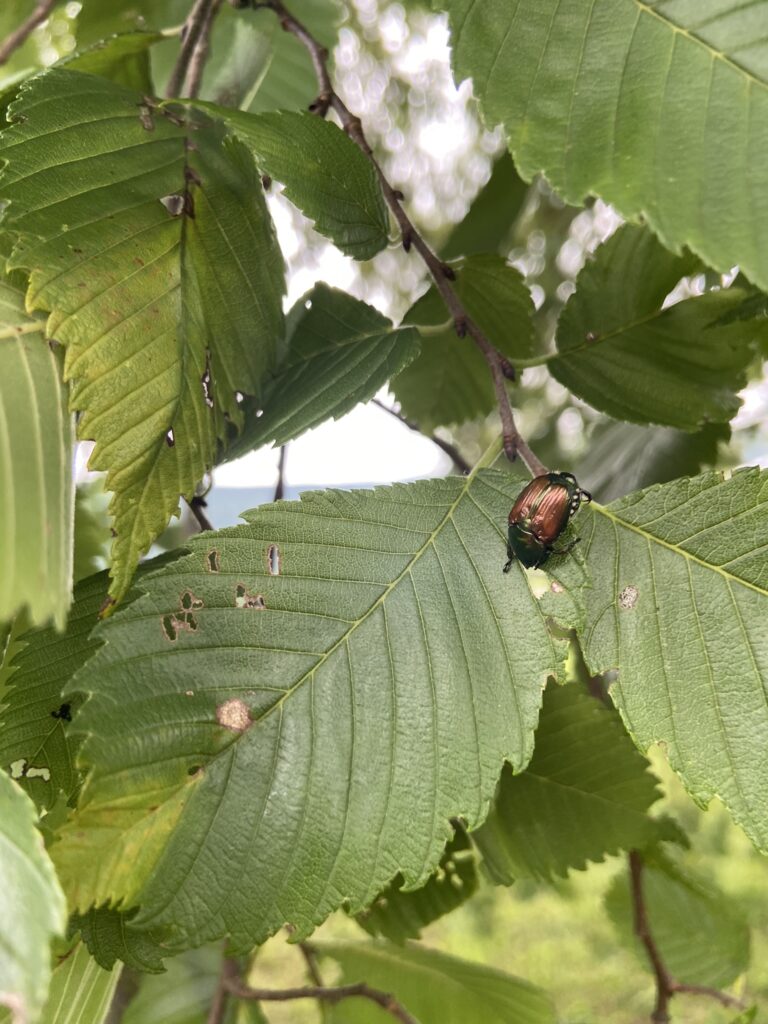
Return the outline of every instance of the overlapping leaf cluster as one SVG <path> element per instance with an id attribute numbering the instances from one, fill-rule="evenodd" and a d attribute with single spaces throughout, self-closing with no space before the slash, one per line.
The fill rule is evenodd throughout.
<path id="1" fill-rule="evenodd" d="M 470 475 L 356 492 L 320 491 L 246 512 L 245 525 L 194 538 L 180 556 L 133 574 L 141 556 L 213 465 L 343 415 L 389 382 L 405 413 L 427 430 L 488 414 L 495 395 L 481 355 L 456 334 L 435 288 L 424 293 L 397 326 L 369 305 L 320 283 L 283 315 L 284 271 L 261 182 L 273 177 L 318 230 L 354 259 L 369 259 L 387 243 L 388 219 L 372 165 L 336 125 L 295 109 L 275 111 L 274 95 L 311 99 L 311 69 L 295 38 L 274 37 L 271 13 L 228 10 L 217 27 L 200 102 L 153 100 L 174 52 L 158 33 L 186 9 L 137 3 L 119 37 L 12 88 L 0 181 L 7 274 L 0 283 L 0 368 L 10 385 L 0 407 L 0 621 L 26 605 L 39 628 L 22 636 L 4 696 L 0 749 L 6 833 L 37 868 L 33 878 L 11 857 L 19 891 L 42 908 L 29 937 L 33 984 L 20 982 L 17 957 L 0 987 L 20 993 L 31 1015 L 54 1022 L 61 993 L 76 984 L 82 1020 L 104 1015 L 122 963 L 159 972 L 163 958 L 223 937 L 244 953 L 288 923 L 301 938 L 342 905 L 381 941 L 319 947 L 344 973 L 394 991 L 424 1022 L 505 1020 L 541 1024 L 556 1019 L 548 996 L 521 980 L 433 953 L 407 941 L 474 893 L 481 873 L 506 886 L 521 877 L 547 881 L 626 849 L 644 850 L 650 911 L 659 923 L 658 942 L 676 975 L 692 984 L 729 985 L 747 961 L 744 923 L 658 846 L 682 834 L 651 811 L 660 791 L 642 753 L 658 741 L 698 802 L 718 796 L 761 850 L 768 849 L 766 740 L 768 475 L 758 470 L 704 474 L 636 490 L 662 471 L 592 466 L 619 499 L 579 513 L 580 548 L 541 581 L 518 566 L 502 575 L 505 519 L 522 479 L 484 464 Z M 660 447 L 694 470 L 724 435 L 767 333 L 763 301 L 750 284 L 768 285 L 760 231 L 768 225 L 764 167 L 749 155 L 768 135 L 764 63 L 732 42 L 745 16 L 728 3 L 710 24 L 678 4 L 538 4 L 447 0 L 457 77 L 471 75 L 485 117 L 503 124 L 515 162 L 502 157 L 475 206 L 446 244 L 461 301 L 500 353 L 520 367 L 543 366 L 573 394 L 619 421 L 602 429 L 649 452 L 636 425 L 659 424 Z M 631 221 L 598 249 L 579 275 L 547 350 L 523 276 L 500 253 L 525 197 L 524 178 L 542 169 L 568 201 L 600 193 Z M 113 496 L 112 618 L 96 625 L 108 588 L 105 574 L 81 582 L 62 636 L 71 582 L 71 411 Z M 44 825 L 81 941 L 56 972 L 45 1009 L 49 936 L 63 930 L 61 896 L 22 787 L 47 814 Z M 590 673 L 611 672 L 613 711 L 600 705 L 565 667 L 576 636 Z M 81 40 L 97 40 L 112 23 L 95 0 L 84 0 Z M 628 932 L 627 885 L 618 880 L 607 902 L 619 929 Z M 746 277 L 702 288 L 703 261 L 722 272 L 738 261 Z M 197 959 L 177 962 L 178 990 L 196 1013 L 201 997 L 186 975 Z M 125 1020 L 151 1020 L 158 1011 L 147 985 Z M 329 26 L 338 12 L 332 0 L 312 0 L 306 18 Z M 722 940 L 703 954 L 696 932 L 718 927 Z M 340 1005 L 330 1020 L 366 1020 L 366 1010 Z M 207 1008 L 214 983 L 209 964 L 197 979 Z M 723 217 L 701 216 L 716 192 Z"/>

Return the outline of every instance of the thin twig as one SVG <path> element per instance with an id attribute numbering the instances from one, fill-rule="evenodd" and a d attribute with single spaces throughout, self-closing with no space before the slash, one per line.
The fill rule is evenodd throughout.
<path id="1" fill-rule="evenodd" d="M 269 8 L 275 12 L 283 28 L 302 42 L 311 57 L 319 86 L 319 94 L 311 109 L 323 116 L 331 109 L 335 111 L 345 131 L 365 155 L 375 170 L 385 199 L 398 224 L 404 250 L 415 249 L 427 267 L 452 318 L 456 333 L 461 337 L 469 335 L 481 351 L 491 371 L 502 427 L 505 454 L 512 460 L 519 454 L 534 476 L 546 473 L 546 468 L 532 451 L 517 430 L 506 388 L 506 379 L 512 368 L 469 315 L 451 283 L 455 278 L 454 271 L 435 254 L 413 224 L 402 205 L 403 195 L 389 183 L 365 136 L 360 119 L 352 113 L 335 90 L 328 69 L 328 52 L 299 20 L 290 14 L 281 0 L 265 0 L 252 5 L 257 8 Z"/>
<path id="2" fill-rule="evenodd" d="M 374 398 L 371 402 L 397 419 L 407 428 L 424 436 L 438 447 L 451 458 L 455 467 L 460 473 L 465 475 L 470 473 L 472 467 L 464 458 L 456 446 L 434 434 L 426 434 L 421 431 L 418 424 L 405 416 L 397 410 Z"/>
<path id="3" fill-rule="evenodd" d="M 201 531 L 208 531 L 214 529 L 204 510 L 207 506 L 206 498 L 196 495 L 188 501 L 188 505 L 199 526 Z"/>
<path id="4" fill-rule="evenodd" d="M 287 445 L 282 445 L 279 452 L 278 467 L 278 473 L 274 495 L 274 501 L 282 500 L 285 492 L 285 471 L 287 456 Z"/>
<path id="5" fill-rule="evenodd" d="M 314 950 L 307 942 L 299 942 L 298 946 L 304 958 L 307 968 L 308 973 L 314 985 L 318 987 L 325 987 L 320 973 L 316 955 Z"/>
<path id="6" fill-rule="evenodd" d="M 301 999 L 314 999 L 335 1004 L 345 999 L 357 997 L 364 998 L 378 1005 L 402 1024 L 418 1024 L 415 1018 L 389 993 L 372 988 L 365 983 L 360 983 L 331 987 L 312 985 L 278 990 L 253 988 L 235 980 L 227 979 L 224 983 L 231 994 L 241 999 L 263 1001 L 287 1001 Z"/>
<path id="7" fill-rule="evenodd" d="M 687 984 L 674 981 L 672 990 L 674 993 L 698 995 L 706 996 L 714 999 L 726 1007 L 740 1010 L 742 1011 L 746 1009 L 745 1003 L 741 1000 L 729 994 L 717 989 L 708 986 Z"/>
<path id="8" fill-rule="evenodd" d="M 130 1004 L 138 993 L 140 987 L 141 975 L 122 964 L 122 969 L 106 1016 L 103 1024 L 120 1024 Z"/>
<path id="9" fill-rule="evenodd" d="M 629 860 L 634 931 L 645 947 L 656 980 L 656 1003 L 650 1019 L 655 1024 L 670 1024 L 669 1005 L 672 996 L 678 993 L 684 993 L 708 996 L 731 1008 L 744 1009 L 744 1004 L 738 999 L 717 989 L 706 986 L 692 985 L 679 982 L 671 975 L 656 944 L 649 924 L 644 894 L 642 877 L 644 862 L 642 855 L 639 851 L 634 850 L 629 852 Z"/>
<path id="10" fill-rule="evenodd" d="M 182 90 L 182 86 L 187 77 L 192 59 L 205 27 L 209 21 L 211 9 L 217 0 L 195 0 L 181 30 L 181 43 L 179 55 L 169 78 L 166 90 L 166 98 L 178 97 Z"/>
<path id="11" fill-rule="evenodd" d="M 222 0 L 214 0 L 207 10 L 198 39 L 191 57 L 183 89 L 184 96 L 193 98 L 198 96 L 205 64 L 209 53 L 211 33 L 216 16 L 222 4 Z"/>
<path id="12" fill-rule="evenodd" d="M 238 981 L 239 973 L 237 961 L 225 955 L 222 959 L 221 968 L 217 986 L 208 1016 L 206 1024 L 223 1024 L 227 1010 L 231 991 L 229 983 Z"/>
<path id="13" fill-rule="evenodd" d="M 35 28 L 48 18 L 56 0 L 40 0 L 28 18 L 17 28 L 9 34 L 0 46 L 0 65 L 6 63 L 10 57 L 26 40 Z"/>

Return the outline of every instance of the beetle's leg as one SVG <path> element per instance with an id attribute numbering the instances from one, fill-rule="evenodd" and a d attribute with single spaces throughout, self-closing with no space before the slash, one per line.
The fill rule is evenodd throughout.
<path id="1" fill-rule="evenodd" d="M 576 537 L 575 539 L 563 548 L 559 549 L 551 548 L 552 553 L 560 555 L 569 553 L 581 539 L 580 537 Z"/>
<path id="2" fill-rule="evenodd" d="M 508 560 L 503 567 L 503 572 L 508 573 L 514 560 L 515 560 L 515 555 L 508 541 L 507 548 L 507 552 Z"/>

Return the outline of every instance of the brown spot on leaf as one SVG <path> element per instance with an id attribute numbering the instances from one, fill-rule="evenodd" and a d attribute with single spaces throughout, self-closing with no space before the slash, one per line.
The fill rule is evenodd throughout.
<path id="1" fill-rule="evenodd" d="M 620 592 L 618 599 L 619 608 L 626 610 L 633 609 L 637 602 L 639 594 L 637 587 L 633 585 L 629 585 Z"/>
<path id="2" fill-rule="evenodd" d="M 243 701 L 237 698 L 232 698 L 217 707 L 216 712 L 217 721 L 224 727 L 236 732 L 242 732 L 250 725 L 251 721 L 249 710 Z"/>

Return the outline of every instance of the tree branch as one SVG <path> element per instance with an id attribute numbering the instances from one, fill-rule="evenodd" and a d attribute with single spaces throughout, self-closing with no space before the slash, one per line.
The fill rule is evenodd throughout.
<path id="1" fill-rule="evenodd" d="M 395 409 L 388 406 L 383 402 L 375 398 L 371 402 L 394 417 L 411 430 L 420 434 L 432 442 L 451 458 L 456 469 L 462 474 L 466 475 L 470 473 L 472 467 L 464 458 L 456 446 L 434 434 L 426 434 L 421 431 L 417 423 L 411 420 Z"/>
<path id="2" fill-rule="evenodd" d="M 504 449 L 509 459 L 514 460 L 519 453 L 533 475 L 545 474 L 546 468 L 525 442 L 516 427 L 506 388 L 506 379 L 512 368 L 469 315 L 451 283 L 455 278 L 452 268 L 440 260 L 417 230 L 402 206 L 403 194 L 389 183 L 365 136 L 360 119 L 351 112 L 335 90 L 328 69 L 328 52 L 313 36 L 302 23 L 290 14 L 281 0 L 255 0 L 254 8 L 269 8 L 275 12 L 284 30 L 294 35 L 307 49 L 312 60 L 319 86 L 319 95 L 310 109 L 324 117 L 330 108 L 336 113 L 345 131 L 370 161 L 377 175 L 385 200 L 398 224 L 404 249 L 408 252 L 412 247 L 421 256 L 452 318 L 456 334 L 461 337 L 469 335 L 481 351 L 491 371 L 501 421 Z"/>
<path id="3" fill-rule="evenodd" d="M 644 895 L 642 876 L 644 865 L 642 854 L 637 849 L 629 852 L 629 860 L 634 932 L 645 947 L 656 981 L 656 1003 L 650 1019 L 654 1024 L 670 1024 L 669 1005 L 672 996 L 678 993 L 684 993 L 708 996 L 731 1008 L 744 1009 L 744 1004 L 733 996 L 711 987 L 685 984 L 677 981 L 668 970 L 650 929 Z"/>
<path id="4" fill-rule="evenodd" d="M 56 0 L 39 0 L 32 13 L 20 26 L 9 34 L 0 46 L 0 65 L 6 63 L 14 52 L 25 42 L 35 28 L 48 18 Z"/>
<path id="5" fill-rule="evenodd" d="M 209 38 L 215 16 L 221 5 L 221 0 L 195 0 L 181 30 L 181 43 L 179 55 L 169 78 L 166 90 L 166 98 L 181 97 L 185 83 L 191 84 L 198 88 L 208 50 Z M 194 72 L 195 81 L 190 82 Z"/>
<path id="6" fill-rule="evenodd" d="M 215 18 L 222 4 L 222 0 L 214 0 L 208 9 L 203 22 L 198 40 L 191 57 L 183 89 L 184 95 L 193 98 L 198 95 L 202 79 L 204 68 L 209 52 L 211 34 Z"/>
<path id="7" fill-rule="evenodd" d="M 287 457 L 287 445 L 282 445 L 279 452 L 278 467 L 278 473 L 273 500 L 276 501 L 283 499 L 285 491 L 285 469 Z"/>
<path id="8" fill-rule="evenodd" d="M 318 987 L 324 987 L 324 983 L 320 974 L 314 949 L 307 942 L 299 942 L 298 946 L 302 954 L 306 964 L 308 973 L 314 985 Z"/>
<path id="9" fill-rule="evenodd" d="M 214 529 L 204 510 L 208 506 L 204 497 L 196 495 L 188 501 L 188 505 L 199 526 L 201 532 Z"/>
<path id="10" fill-rule="evenodd" d="M 348 998 L 364 998 L 376 1004 L 402 1024 L 418 1024 L 415 1018 L 389 993 L 372 988 L 365 983 L 361 983 L 332 987 L 312 985 L 279 990 L 253 988 L 229 977 L 224 983 L 230 993 L 240 999 L 263 1001 L 286 1001 L 310 998 L 334 1004 Z"/>
<path id="11" fill-rule="evenodd" d="M 222 961 L 218 983 L 207 1019 L 206 1024 L 223 1024 L 228 1006 L 230 993 L 229 983 L 238 981 L 239 971 L 237 961 L 224 955 Z"/>

